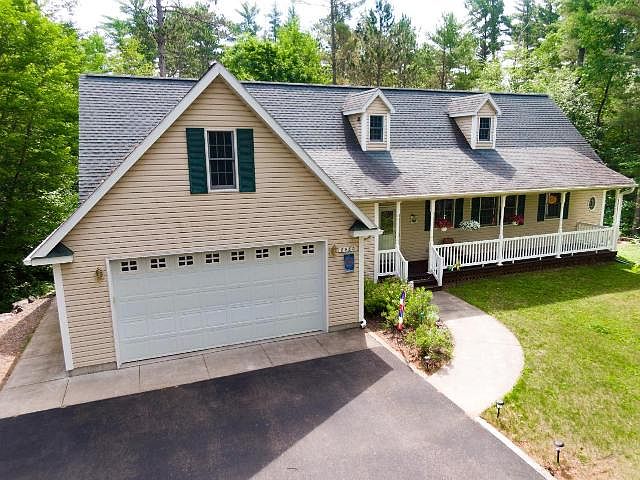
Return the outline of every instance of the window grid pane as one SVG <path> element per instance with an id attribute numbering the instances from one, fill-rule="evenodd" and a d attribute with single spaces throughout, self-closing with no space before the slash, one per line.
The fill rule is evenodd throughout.
<path id="1" fill-rule="evenodd" d="M 369 117 L 370 125 L 370 141 L 383 141 L 383 116 L 377 115 L 373 115 Z"/>
<path id="2" fill-rule="evenodd" d="M 479 128 L 478 137 L 480 141 L 491 141 L 491 118 L 484 118 L 480 118 L 480 123 Z"/>
<path id="3" fill-rule="evenodd" d="M 228 187 L 235 188 L 235 162 L 233 150 L 233 133 L 230 131 L 208 131 L 209 151 L 210 180 L 212 188 Z"/>
<path id="4" fill-rule="evenodd" d="M 547 195 L 547 199 L 546 218 L 560 218 L 561 200 L 561 194 L 556 192 L 557 193 L 550 193 Z"/>
<path id="5" fill-rule="evenodd" d="M 497 197 L 481 197 L 480 202 L 480 222 L 481 226 L 492 226 L 497 225 L 497 221 L 496 217 L 497 211 Z"/>
<path id="6" fill-rule="evenodd" d="M 447 219 L 453 226 L 454 222 L 454 199 L 444 199 L 442 200 L 437 200 L 435 208 L 435 220 L 443 219 Z"/>

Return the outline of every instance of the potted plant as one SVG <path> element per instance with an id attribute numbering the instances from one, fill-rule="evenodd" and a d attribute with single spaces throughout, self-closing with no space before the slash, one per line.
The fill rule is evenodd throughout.
<path id="1" fill-rule="evenodd" d="M 459 227 L 460 229 L 468 231 L 474 231 L 479 229 L 480 228 L 480 224 L 478 221 L 474 220 L 464 220 L 460 222 Z"/>
<path id="2" fill-rule="evenodd" d="M 512 225 L 523 225 L 524 223 L 524 217 L 521 215 L 516 214 L 511 217 L 511 221 Z"/>
<path id="3" fill-rule="evenodd" d="M 440 218 L 435 221 L 435 226 L 441 230 L 442 232 L 446 232 L 448 229 L 452 227 L 451 223 L 448 219 L 444 218 Z"/>

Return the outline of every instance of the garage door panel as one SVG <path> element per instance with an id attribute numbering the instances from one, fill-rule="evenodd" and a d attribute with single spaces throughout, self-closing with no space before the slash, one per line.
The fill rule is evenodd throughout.
<path id="1" fill-rule="evenodd" d="M 323 244 L 315 243 L 315 255 L 302 255 L 302 245 L 292 245 L 292 256 L 279 257 L 279 246 L 263 247 L 269 249 L 269 258 L 256 258 L 256 249 L 244 249 L 244 261 L 231 261 L 231 252 L 217 252 L 219 262 L 207 264 L 204 253 L 183 253 L 193 256 L 194 265 L 178 267 L 178 256 L 164 256 L 165 267 L 151 268 L 151 258 L 131 259 L 137 262 L 137 270 L 123 270 L 120 261 L 111 261 L 111 266 L 116 325 L 119 342 L 119 360 L 123 362 L 233 344 L 325 329 L 325 281 L 326 269 Z"/>

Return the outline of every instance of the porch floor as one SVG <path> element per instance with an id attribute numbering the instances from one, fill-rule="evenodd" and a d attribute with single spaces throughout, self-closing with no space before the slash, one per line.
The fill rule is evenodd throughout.
<path id="1" fill-rule="evenodd" d="M 443 286 L 460 282 L 505 274 L 539 270 L 562 266 L 589 264 L 611 261 L 615 259 L 617 252 L 608 251 L 578 253 L 571 255 L 564 255 L 560 258 L 550 257 L 545 257 L 541 259 L 529 259 L 506 263 L 501 266 L 494 264 L 482 266 L 463 267 L 459 270 L 445 270 L 443 276 Z M 420 286 L 435 290 L 439 289 L 436 281 L 432 275 L 428 273 L 428 260 L 408 261 L 408 280 L 414 282 L 415 286 Z"/>

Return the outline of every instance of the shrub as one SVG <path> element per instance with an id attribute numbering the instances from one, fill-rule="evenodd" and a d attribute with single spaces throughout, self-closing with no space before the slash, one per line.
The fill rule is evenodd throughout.
<path id="1" fill-rule="evenodd" d="M 453 341 L 449 330 L 445 327 L 432 326 L 424 324 L 417 327 L 415 331 L 411 332 L 407 335 L 407 342 L 414 345 L 419 349 L 422 362 L 428 371 L 437 368 L 446 363 L 452 358 L 453 352 Z"/>
<path id="2" fill-rule="evenodd" d="M 432 292 L 421 287 L 414 290 L 406 302 L 404 318 L 404 324 L 409 327 L 415 328 L 423 324 L 431 326 L 435 326 L 435 324 L 438 319 L 438 308 L 431 304 L 433 296 Z"/>
<path id="3" fill-rule="evenodd" d="M 369 279 L 365 279 L 365 297 L 364 302 L 365 312 L 369 314 L 380 315 L 386 311 L 389 303 L 393 303 L 395 309 L 399 302 L 401 292 L 404 289 L 408 291 L 408 284 L 402 282 L 398 279 L 393 277 L 376 283 Z"/>

